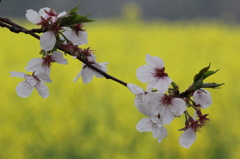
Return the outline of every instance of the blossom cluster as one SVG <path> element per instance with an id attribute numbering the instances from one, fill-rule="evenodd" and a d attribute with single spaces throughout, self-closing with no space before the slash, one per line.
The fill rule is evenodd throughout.
<path id="1" fill-rule="evenodd" d="M 46 7 L 41 9 L 37 12 L 31 9 L 26 11 L 26 18 L 31 22 L 35 24 L 40 26 L 43 33 L 40 37 L 40 45 L 41 49 L 40 54 L 43 56 L 40 58 L 35 58 L 31 59 L 26 67 L 26 71 L 32 72 L 31 75 L 21 72 L 17 72 L 15 71 L 11 72 L 11 77 L 18 77 L 26 79 L 23 82 L 19 83 L 16 89 L 18 96 L 25 98 L 29 96 L 35 87 L 38 92 L 43 98 L 47 98 L 49 95 L 48 87 L 42 82 L 51 83 L 52 81 L 50 78 L 50 68 L 54 62 L 60 64 L 68 64 L 67 60 L 63 57 L 63 53 L 56 51 L 59 45 L 66 51 L 71 50 L 74 58 L 80 57 L 97 68 L 105 72 L 107 71 L 106 63 L 98 63 L 94 54 L 90 48 L 84 49 L 78 47 L 89 42 L 87 38 L 88 35 L 83 27 L 84 27 L 83 23 L 92 21 L 85 16 L 79 15 L 78 16 L 76 7 L 68 12 L 64 11 L 60 13 L 56 13 L 53 9 Z M 83 65 L 80 72 L 74 80 L 75 81 L 81 76 L 84 83 L 90 82 L 94 76 L 99 78 L 103 77 L 101 74 L 93 70 L 84 64 Z"/>
<path id="2" fill-rule="evenodd" d="M 147 65 L 143 65 L 136 71 L 137 77 L 140 81 L 144 83 L 148 83 L 146 90 L 145 90 L 138 86 L 130 83 L 127 85 L 130 91 L 136 95 L 134 103 L 138 110 L 147 117 L 140 120 L 137 125 L 136 129 L 141 132 L 147 132 L 152 131 L 153 137 L 158 139 L 159 144 L 162 140 L 162 139 L 168 136 L 167 131 L 164 125 L 169 125 L 175 118 L 185 114 L 186 118 L 185 127 L 179 130 L 184 131 L 179 140 L 180 145 L 183 147 L 188 148 L 192 145 L 196 138 L 196 132 L 200 131 L 200 129 L 208 124 L 209 120 L 207 117 L 208 114 L 202 115 L 201 109 L 204 109 L 208 107 L 212 104 L 212 100 L 210 94 L 207 90 L 199 88 L 189 93 L 186 97 L 179 93 L 178 88 L 172 81 L 172 80 L 165 71 L 164 63 L 162 59 L 158 57 L 147 54 L 146 59 Z M 192 107 L 195 111 L 195 117 L 190 116 L 187 110 L 187 107 Z M 172 83 L 173 88 L 169 88 Z M 193 99 L 192 101 L 191 96 Z"/>

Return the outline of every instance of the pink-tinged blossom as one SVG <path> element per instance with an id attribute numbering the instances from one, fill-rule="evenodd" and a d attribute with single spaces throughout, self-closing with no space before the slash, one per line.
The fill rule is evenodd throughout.
<path id="1" fill-rule="evenodd" d="M 49 28 L 48 31 L 44 32 L 40 37 L 40 45 L 42 50 L 49 51 L 53 49 L 56 43 L 56 36 L 55 34 L 60 28 L 57 27 L 59 26 L 54 24 L 56 23 L 58 18 L 65 15 L 66 13 L 65 11 L 59 14 L 57 14 L 54 10 L 47 7 L 44 8 L 40 9 L 39 13 L 36 12 L 36 11 L 29 9 L 26 14 L 27 19 L 31 22 L 38 25 L 42 25 L 43 28 Z"/>
<path id="2" fill-rule="evenodd" d="M 93 76 L 97 76 L 95 77 L 100 78 L 104 77 L 103 75 L 87 66 L 87 65 L 83 63 L 82 69 L 81 70 L 77 76 L 74 80 L 75 83 L 80 76 L 82 77 L 82 81 L 86 84 L 92 81 Z M 93 53 L 89 53 L 91 54 L 88 56 L 86 56 L 88 62 L 90 63 L 97 68 L 103 71 L 104 72 L 108 71 L 107 70 L 107 67 L 105 66 L 109 63 L 108 62 L 100 63 L 96 62 L 95 55 L 94 57 Z"/>
<path id="3" fill-rule="evenodd" d="M 212 99 L 210 93 L 206 90 L 196 90 L 193 95 L 194 102 L 198 105 L 200 105 L 201 108 L 205 108 L 209 107 L 212 103 Z"/>
<path id="4" fill-rule="evenodd" d="M 31 9 L 28 9 L 26 12 L 26 18 L 31 22 L 38 25 L 42 25 L 43 23 L 47 21 L 48 23 L 49 24 L 56 23 L 57 19 L 58 18 L 63 16 L 67 13 L 64 11 L 62 13 L 58 14 L 52 9 L 47 7 L 40 9 L 38 13 L 35 11 Z"/>
<path id="5" fill-rule="evenodd" d="M 179 139 L 179 142 L 182 147 L 188 148 L 193 144 L 196 139 L 196 133 L 193 128 L 189 127 L 186 131 L 183 132 Z"/>
<path id="6" fill-rule="evenodd" d="M 62 53 L 58 51 L 54 51 L 53 53 L 42 58 L 34 58 L 29 61 L 28 66 L 26 66 L 26 70 L 30 72 L 41 72 L 46 74 L 49 75 L 50 71 L 50 67 L 53 62 L 55 62 L 59 64 L 66 64 L 68 63 L 66 59 L 62 57 L 64 56 L 63 55 Z"/>
<path id="7" fill-rule="evenodd" d="M 31 95 L 32 92 L 35 87 L 40 96 L 44 97 L 42 98 L 47 98 L 49 95 L 48 87 L 44 84 L 41 82 L 50 83 L 51 83 L 51 79 L 45 74 L 41 73 L 34 73 L 31 75 L 26 74 L 22 72 L 20 72 L 12 71 L 10 77 L 17 77 L 26 79 L 24 81 L 19 83 L 16 88 L 16 93 L 17 91 L 18 96 L 25 98 Z"/>
<path id="8" fill-rule="evenodd" d="M 154 138 L 158 138 L 158 140 L 159 144 L 162 140 L 162 138 L 164 138 L 168 136 L 167 131 L 162 122 L 157 116 L 151 115 L 153 116 L 149 116 L 149 118 L 144 118 L 139 121 L 136 127 L 136 129 L 140 132 L 148 132 L 152 131 L 152 134 Z"/>
<path id="9" fill-rule="evenodd" d="M 73 45 L 77 45 L 79 46 L 85 44 L 89 43 L 88 42 L 88 39 L 87 38 L 88 34 L 83 30 L 74 30 L 68 27 L 64 27 L 65 32 L 64 30 L 63 34 L 67 39 L 73 43 Z"/>
<path id="10" fill-rule="evenodd" d="M 146 89 L 151 89 L 155 88 L 161 93 L 165 93 L 168 89 L 168 88 L 172 81 L 165 72 L 164 64 L 163 60 L 158 57 L 147 54 L 146 59 L 146 61 L 148 65 L 144 65 L 137 69 L 137 76 L 140 81 L 144 83 L 150 82 L 148 84 L 148 88 Z"/>
<path id="11" fill-rule="evenodd" d="M 166 124 L 170 124 L 176 116 L 180 116 L 186 109 L 186 104 L 184 100 L 180 98 L 174 98 L 169 95 L 163 94 L 165 95 L 161 95 L 160 93 L 159 97 L 160 111 L 160 115 L 163 120 L 163 123 Z"/>

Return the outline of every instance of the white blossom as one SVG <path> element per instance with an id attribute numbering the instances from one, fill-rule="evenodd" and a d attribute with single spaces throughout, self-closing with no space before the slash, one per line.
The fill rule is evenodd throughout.
<path id="1" fill-rule="evenodd" d="M 193 95 L 194 102 L 198 105 L 200 105 L 201 108 L 205 108 L 209 107 L 212 103 L 212 99 L 210 94 L 207 90 L 203 90 L 204 89 L 200 90 L 196 90 Z"/>
<path id="2" fill-rule="evenodd" d="M 147 53 L 146 60 L 146 61 L 148 65 L 144 65 L 137 69 L 137 76 L 140 81 L 144 83 L 150 82 L 148 84 L 148 88 L 146 89 L 151 89 L 155 88 L 159 91 L 158 92 L 162 93 L 166 92 L 168 88 L 172 81 L 164 71 L 165 70 L 164 66 L 164 62 L 160 58 L 155 56 L 151 56 L 148 54 Z"/>
<path id="3" fill-rule="evenodd" d="M 87 66 L 87 65 L 83 63 L 82 68 L 78 75 L 77 76 L 74 80 L 75 83 L 80 76 L 82 77 L 82 81 L 86 84 L 92 81 L 93 76 L 95 76 L 99 78 L 105 77 L 103 75 Z M 108 64 L 108 62 L 100 63 L 96 62 L 95 56 L 94 56 L 92 52 L 90 56 L 86 56 L 88 61 L 89 62 L 94 66 L 99 69 L 103 71 L 104 72 L 108 71 L 107 70 L 107 69 L 106 65 Z"/>
<path id="4" fill-rule="evenodd" d="M 31 59 L 26 67 L 26 70 L 30 72 L 42 72 L 48 75 L 49 75 L 50 71 L 50 67 L 53 62 L 55 62 L 59 64 L 66 64 L 68 63 L 66 59 L 62 57 L 64 56 L 63 55 L 62 53 L 58 51 L 54 51 L 53 53 L 42 58 L 35 58 Z"/>
<path id="5" fill-rule="evenodd" d="M 166 124 L 170 124 L 176 116 L 180 116 L 186 109 L 186 104 L 184 100 L 180 98 L 174 98 L 170 96 L 163 94 L 165 95 L 159 95 L 160 101 L 159 99 L 160 107 L 160 115 L 163 120 L 163 123 Z"/>
<path id="6" fill-rule="evenodd" d="M 40 96 L 44 97 L 42 98 L 47 98 L 49 95 L 48 87 L 40 81 L 42 81 L 47 83 L 51 83 L 51 79 L 45 74 L 41 73 L 36 73 L 32 75 L 29 75 L 22 72 L 20 72 L 12 71 L 10 77 L 17 77 L 26 79 L 24 81 L 19 83 L 16 88 L 16 93 L 17 91 L 18 96 L 25 98 L 31 95 L 32 92 L 35 87 Z"/>
<path id="7" fill-rule="evenodd" d="M 88 41 L 87 37 L 89 35 L 84 31 L 76 31 L 68 27 L 64 27 L 65 31 L 64 30 L 63 34 L 67 39 L 73 43 L 73 45 L 77 45 L 79 46 L 85 44 L 89 43 L 88 42 Z"/>

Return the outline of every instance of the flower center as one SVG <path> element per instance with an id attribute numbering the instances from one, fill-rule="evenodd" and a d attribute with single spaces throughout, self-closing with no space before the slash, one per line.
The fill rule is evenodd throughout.
<path id="1" fill-rule="evenodd" d="M 154 69 L 153 76 L 155 77 L 159 77 L 159 78 L 164 76 L 168 76 L 167 73 L 163 72 L 165 71 L 165 67 L 161 68 L 163 69 L 155 68 Z"/>
<path id="2" fill-rule="evenodd" d="M 164 96 L 161 100 L 160 102 L 162 105 L 169 106 L 171 105 L 171 101 L 172 97 L 165 94 L 164 95 Z"/>

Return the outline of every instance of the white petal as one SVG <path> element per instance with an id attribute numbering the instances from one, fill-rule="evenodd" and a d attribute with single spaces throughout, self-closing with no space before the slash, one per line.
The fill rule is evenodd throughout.
<path id="1" fill-rule="evenodd" d="M 206 90 L 200 91 L 202 90 L 196 90 L 193 95 L 194 101 L 198 106 L 198 104 L 202 107 L 200 108 L 205 108 L 209 107 L 212 103 L 212 99 L 210 93 Z"/>
<path id="2" fill-rule="evenodd" d="M 51 59 L 55 62 L 61 64 L 67 64 L 68 63 L 66 59 L 64 57 L 63 59 L 63 54 L 62 53 L 58 51 L 54 51 L 51 56 Z"/>
<path id="3" fill-rule="evenodd" d="M 148 84 L 147 89 L 151 89 L 155 88 L 159 91 L 158 92 L 163 94 L 168 90 L 169 86 L 170 85 L 172 81 L 169 77 L 165 76 L 164 77 L 158 78 L 154 78 L 154 80 L 153 80 Z"/>
<path id="4" fill-rule="evenodd" d="M 42 50 L 49 51 L 53 49 L 55 45 L 56 41 L 56 39 L 55 35 L 52 31 L 48 31 L 44 33 L 40 36 L 40 43 Z"/>
<path id="5" fill-rule="evenodd" d="M 26 65 L 26 70 L 30 72 L 32 72 L 36 71 L 41 67 L 44 60 L 41 58 L 34 58 L 29 61 L 27 67 Z"/>
<path id="6" fill-rule="evenodd" d="M 50 12 L 51 9 L 48 7 L 46 7 L 39 10 L 39 15 L 41 16 L 45 16 L 47 14 L 46 11 L 49 12 Z"/>
<path id="7" fill-rule="evenodd" d="M 75 79 L 74 77 L 74 82 L 76 82 L 78 78 L 82 75 L 82 68 L 81 70 L 77 75 Z M 83 68 L 85 65 L 86 64 L 83 64 Z"/>
<path id="8" fill-rule="evenodd" d="M 32 76 L 28 75 L 25 75 L 26 82 L 32 87 L 36 87 L 34 86 L 36 85 L 38 81 Z"/>
<path id="9" fill-rule="evenodd" d="M 57 17 L 58 18 L 59 18 L 67 14 L 66 11 L 62 11 L 64 12 L 59 13 Z"/>
<path id="10" fill-rule="evenodd" d="M 39 23 L 40 21 L 41 23 L 41 18 L 39 14 L 35 11 L 31 9 L 29 9 L 25 12 L 28 12 L 26 14 L 26 18 L 31 22 L 35 24 Z"/>
<path id="11" fill-rule="evenodd" d="M 16 93 L 17 91 L 18 96 L 25 98 L 31 95 L 32 92 L 34 87 L 30 85 L 27 81 L 22 81 L 24 82 L 20 82 L 16 88 Z"/>
<path id="12" fill-rule="evenodd" d="M 35 72 L 35 76 L 41 81 L 47 83 L 51 83 L 52 81 L 49 76 L 50 75 L 44 72 Z"/>
<path id="13" fill-rule="evenodd" d="M 168 136 L 166 128 L 163 126 L 161 127 L 157 127 L 157 128 L 152 130 L 153 137 L 156 138 L 157 136 L 158 140 L 158 144 L 159 143 L 163 140 L 161 139 L 164 138 Z"/>
<path id="14" fill-rule="evenodd" d="M 142 118 L 138 123 L 136 127 L 136 129 L 140 132 L 148 132 L 152 130 L 152 128 L 151 119 L 149 118 Z"/>
<path id="15" fill-rule="evenodd" d="M 28 75 L 22 72 L 19 72 L 13 71 L 9 73 L 11 74 L 10 77 L 14 77 L 25 78 L 25 75 Z"/>
<path id="16" fill-rule="evenodd" d="M 44 84 L 40 82 L 39 81 L 35 87 L 39 94 L 40 95 L 44 98 L 47 98 L 49 95 L 48 87 Z"/>
<path id="17" fill-rule="evenodd" d="M 156 56 L 152 56 L 148 54 L 146 56 L 146 62 L 151 66 L 155 68 L 162 69 L 164 67 L 164 63 L 162 59 Z"/>
<path id="18" fill-rule="evenodd" d="M 195 131 L 191 128 L 187 129 L 181 136 L 180 135 L 179 142 L 182 147 L 188 148 L 193 144 L 196 139 L 196 135 Z"/>
<path id="19" fill-rule="evenodd" d="M 171 100 L 171 109 L 170 107 L 172 114 L 173 112 L 176 116 L 180 116 L 182 113 L 183 115 L 183 113 L 186 109 L 186 104 L 184 100 L 180 98 L 174 98 L 172 99 Z"/>
<path id="20" fill-rule="evenodd" d="M 153 80 L 153 76 L 152 72 L 153 68 L 151 66 L 147 65 L 142 65 L 144 66 L 139 67 L 136 72 L 137 74 L 137 76 L 138 80 L 144 83 L 149 82 Z"/>
<path id="21" fill-rule="evenodd" d="M 105 66 L 109 63 L 107 62 L 103 62 L 105 63 L 96 63 L 92 65 L 94 66 L 103 71 L 103 72 L 107 72 L 107 66 Z M 92 70 L 93 74 L 94 75 L 99 78 L 103 78 L 104 76 L 96 71 L 94 70 Z"/>
<path id="22" fill-rule="evenodd" d="M 86 84 L 92 81 L 93 75 L 94 73 L 92 69 L 87 67 L 85 67 L 84 69 L 83 67 L 82 74 L 82 81 Z"/>
<path id="23" fill-rule="evenodd" d="M 140 87 L 134 84 L 128 83 L 127 86 L 130 91 L 134 94 L 136 95 L 140 93 L 144 93 L 144 90 Z"/>
<path id="24" fill-rule="evenodd" d="M 163 119 L 163 123 L 167 125 L 171 123 L 173 120 L 175 116 L 171 111 L 169 106 L 166 106 L 165 109 L 164 113 L 161 113 L 160 111 L 160 115 Z"/>

